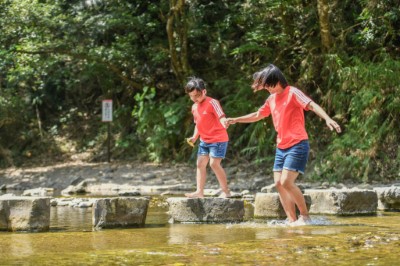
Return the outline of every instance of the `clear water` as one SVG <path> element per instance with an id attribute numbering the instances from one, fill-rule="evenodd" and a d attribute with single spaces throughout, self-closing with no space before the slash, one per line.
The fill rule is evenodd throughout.
<path id="1" fill-rule="evenodd" d="M 67 207 L 51 207 L 51 231 L 44 233 L 20 233 L 0 232 L 0 265 L 295 265 L 400 265 L 400 212 L 387 212 L 372 216 L 351 217 L 313 216 L 313 225 L 298 227 L 288 227 L 278 220 L 251 220 L 236 224 L 168 224 L 167 207 L 157 207 L 153 203 L 149 210 L 145 227 L 139 228 L 92 231 L 91 222 L 91 209 L 83 209 Z"/>

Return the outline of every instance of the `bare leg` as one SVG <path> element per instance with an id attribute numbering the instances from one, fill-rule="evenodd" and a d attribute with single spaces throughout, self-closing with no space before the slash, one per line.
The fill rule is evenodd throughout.
<path id="1" fill-rule="evenodd" d="M 221 165 L 222 158 L 215 158 L 211 157 L 210 162 L 210 166 L 214 172 L 218 180 L 220 186 L 222 190 L 222 194 L 219 197 L 226 198 L 231 196 L 227 183 L 227 179 L 225 171 Z"/>
<path id="2" fill-rule="evenodd" d="M 207 155 L 199 155 L 197 159 L 196 179 L 197 187 L 196 191 L 192 193 L 186 193 L 185 196 L 191 198 L 203 198 L 204 196 L 204 189 L 206 181 L 206 174 L 207 176 L 206 168 L 209 160 L 209 156 Z"/>
<path id="3" fill-rule="evenodd" d="M 284 209 L 285 212 L 290 222 L 293 222 L 297 220 L 295 209 L 295 203 L 292 198 L 290 194 L 281 184 L 282 172 L 274 172 L 274 180 L 276 188 L 279 194 L 280 200 Z"/>
<path id="4" fill-rule="evenodd" d="M 281 184 L 284 189 L 291 197 L 294 202 L 297 206 L 299 208 L 300 214 L 305 220 L 309 220 L 310 219 L 307 207 L 306 206 L 305 199 L 301 191 L 297 186 L 295 183 L 295 181 L 300 173 L 297 172 L 284 169 L 281 176 L 280 180 Z"/>

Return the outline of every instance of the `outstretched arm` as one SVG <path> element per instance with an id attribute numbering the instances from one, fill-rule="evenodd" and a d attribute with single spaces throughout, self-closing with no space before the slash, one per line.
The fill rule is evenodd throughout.
<path id="1" fill-rule="evenodd" d="M 261 113 L 257 111 L 258 112 L 250 113 L 250 114 L 239 117 L 233 118 L 227 118 L 225 122 L 227 126 L 228 125 L 238 123 L 251 123 L 256 122 L 264 118 L 261 114 Z"/>
<path id="2" fill-rule="evenodd" d="M 339 133 L 341 132 L 341 128 L 340 128 L 339 124 L 329 117 L 329 116 L 319 105 L 314 102 L 310 102 L 308 106 L 308 108 L 314 112 L 320 117 L 325 120 L 327 125 L 331 131 L 334 129 Z"/>

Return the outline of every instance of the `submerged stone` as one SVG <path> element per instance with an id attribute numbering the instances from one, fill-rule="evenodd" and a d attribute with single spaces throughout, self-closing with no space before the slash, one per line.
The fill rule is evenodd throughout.
<path id="1" fill-rule="evenodd" d="M 149 199 L 142 197 L 118 197 L 114 198 L 110 198 L 98 199 L 94 202 L 92 212 L 92 224 L 95 229 L 106 228 L 129 227 L 139 227 L 144 225 L 146 220 L 147 212 L 149 204 Z"/>
<path id="2" fill-rule="evenodd" d="M 172 222 L 203 222 L 210 223 L 239 222 L 243 221 L 245 212 L 244 205 L 244 201 L 235 199 L 217 198 L 168 198 L 167 201 L 169 205 L 169 214 Z"/>
<path id="3" fill-rule="evenodd" d="M 7 231 L 48 231 L 50 226 L 50 198 L 15 196 L 8 197 L 0 197 L 0 230 Z"/>
<path id="4" fill-rule="evenodd" d="M 345 215 L 360 215 L 375 214 L 377 211 L 377 205 L 378 203 L 377 194 L 372 190 L 345 189 L 341 190 L 334 189 L 324 190 L 317 190 L 306 190 L 306 193 L 310 195 L 312 203 L 310 209 L 310 214 L 322 214 Z"/>

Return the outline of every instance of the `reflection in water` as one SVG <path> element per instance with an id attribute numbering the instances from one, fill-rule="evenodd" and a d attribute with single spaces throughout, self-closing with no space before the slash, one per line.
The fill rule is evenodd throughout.
<path id="1" fill-rule="evenodd" d="M 327 227 L 328 225 L 332 226 L 335 224 L 325 217 L 313 216 L 312 219 L 312 224 L 308 226 L 292 227 L 287 224 L 285 220 L 268 220 L 264 221 L 258 220 L 257 222 L 251 221 L 246 222 L 237 224 L 231 224 L 227 225 L 227 228 L 231 228 L 253 230 L 255 235 L 256 239 L 262 239 L 285 238 L 290 237 L 294 235 L 301 235 L 305 234 L 320 235 L 338 234 L 342 231 L 341 227 Z"/>
<path id="2" fill-rule="evenodd" d="M 57 230 L 78 231 L 88 231 L 92 230 L 92 208 L 75 208 L 67 206 L 60 206 L 56 207 L 51 207 L 50 216 L 50 221 L 51 231 Z"/>
<path id="3" fill-rule="evenodd" d="M 20 234 L 16 233 L 18 234 L 12 234 L 10 240 L 12 240 L 8 243 L 1 243 L 1 245 L 8 244 L 10 249 L 10 253 L 14 256 L 16 256 L 25 257 L 30 255 L 34 253 L 33 252 L 31 240 L 30 236 L 27 234 Z"/>
<path id="4" fill-rule="evenodd" d="M 358 217 L 341 217 L 327 216 L 313 217 L 314 223 L 309 226 L 294 227 L 284 226 L 272 226 L 269 220 L 227 224 L 168 224 L 167 209 L 153 207 L 149 209 L 145 228 L 109 229 L 97 231 L 91 230 L 91 209 L 85 209 L 66 207 L 51 207 L 51 232 L 43 233 L 20 233 L 0 232 L 0 265 L 7 265 L 175 265 L 203 264 L 208 265 L 293 265 L 327 265 L 393 265 L 398 260 L 400 235 L 400 213 L 387 213 L 383 215 Z"/>
<path id="5" fill-rule="evenodd" d="M 269 229 L 265 230 L 257 230 L 256 234 L 255 235 L 256 239 L 272 239 L 282 237 L 282 232 L 280 230 L 272 229 Z"/>
<path id="6" fill-rule="evenodd" d="M 101 231 L 96 231 L 91 234 L 91 239 L 90 237 L 91 243 L 91 244 L 94 250 L 100 250 L 112 247 L 112 246 L 109 242 L 105 236 L 104 238 L 105 232 Z"/>
<path id="7" fill-rule="evenodd" d="M 255 238 L 256 230 L 251 227 L 244 227 L 239 224 L 171 224 L 169 227 L 169 235 L 168 244 L 178 244 L 201 243 L 220 243 L 250 240 Z"/>

